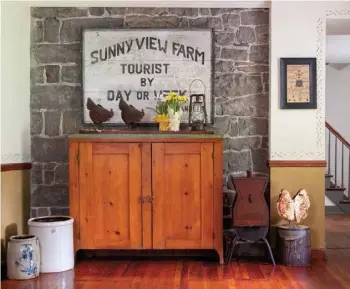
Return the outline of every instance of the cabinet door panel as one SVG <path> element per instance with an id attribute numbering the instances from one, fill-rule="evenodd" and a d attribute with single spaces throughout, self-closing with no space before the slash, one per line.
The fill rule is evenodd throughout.
<path id="1" fill-rule="evenodd" d="M 80 151 L 85 157 L 81 157 L 80 168 L 80 174 L 82 175 L 81 192 L 81 235 L 84 248 L 89 248 L 93 249 L 102 248 L 141 248 L 141 205 L 139 201 L 141 194 L 141 153 L 139 144 L 93 144 L 83 143 Z"/>
<path id="2" fill-rule="evenodd" d="M 213 162 L 212 157 L 213 145 L 205 143 L 185 144 L 177 143 L 175 144 L 152 144 L 153 212 L 153 248 L 160 249 L 201 248 L 213 248 Z"/>

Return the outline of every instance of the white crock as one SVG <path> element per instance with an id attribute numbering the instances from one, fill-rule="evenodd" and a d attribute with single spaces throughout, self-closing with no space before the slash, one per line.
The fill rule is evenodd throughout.
<path id="1" fill-rule="evenodd" d="M 28 224 L 30 234 L 38 236 L 40 243 L 41 259 L 40 272 L 45 273 L 62 272 L 74 268 L 74 253 L 73 230 L 73 225 L 74 219 L 68 216 L 48 216 L 46 217 L 41 217 L 29 219 Z"/>
<path id="2" fill-rule="evenodd" d="M 35 278 L 39 276 L 40 268 L 40 253 L 39 240 L 37 236 L 31 235 L 18 235 L 10 237 L 7 247 L 7 275 L 8 279 L 22 280 Z"/>

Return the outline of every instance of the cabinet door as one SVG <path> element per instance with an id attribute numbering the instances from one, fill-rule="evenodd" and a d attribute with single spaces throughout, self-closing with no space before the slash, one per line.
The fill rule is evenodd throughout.
<path id="1" fill-rule="evenodd" d="M 141 191 L 141 153 L 140 144 L 116 143 L 80 143 L 80 193 L 81 247 L 93 249 L 104 248 L 132 248 L 136 249 L 142 247 L 141 232 L 141 205 L 140 201 Z"/>
<path id="2" fill-rule="evenodd" d="M 153 248 L 158 249 L 213 248 L 213 143 L 159 143 L 157 144 L 152 144 L 152 179 L 153 201 Z"/>

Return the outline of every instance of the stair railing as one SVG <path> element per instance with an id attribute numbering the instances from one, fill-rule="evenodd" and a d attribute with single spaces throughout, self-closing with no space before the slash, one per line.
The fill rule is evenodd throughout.
<path id="1" fill-rule="evenodd" d="M 332 175 L 334 171 L 334 181 L 333 186 L 335 188 L 345 189 L 344 182 L 347 182 L 347 186 L 348 192 L 346 201 L 350 201 L 350 143 L 345 140 L 328 122 L 325 122 L 326 130 L 328 133 L 328 155 L 327 157 L 328 175 Z M 348 160 L 348 169 L 347 173 L 344 168 L 346 160 Z M 339 167 L 338 163 L 339 159 L 341 161 L 340 168 L 340 183 L 339 180 Z M 334 153 L 332 158 L 332 149 L 331 149 L 334 144 Z M 332 164 L 334 168 L 333 172 L 332 169 Z M 340 145 L 341 149 L 338 149 Z"/>

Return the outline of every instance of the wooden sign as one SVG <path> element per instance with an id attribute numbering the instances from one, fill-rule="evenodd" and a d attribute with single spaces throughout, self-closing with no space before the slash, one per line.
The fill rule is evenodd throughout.
<path id="1" fill-rule="evenodd" d="M 114 117 L 106 123 L 115 124 L 124 124 L 121 118 L 118 105 L 121 98 L 134 107 L 145 112 L 142 123 L 154 123 L 153 117 L 157 114 L 146 107 L 155 108 L 158 101 L 164 98 L 171 91 L 188 96 L 194 93 L 204 93 L 206 97 L 206 104 L 208 115 L 208 122 L 212 122 L 212 30 L 205 29 L 185 30 L 175 29 L 171 30 L 167 29 L 154 30 L 150 29 L 139 29 L 105 30 L 83 30 L 83 89 L 84 123 L 92 123 L 86 105 L 87 99 L 91 98 L 94 102 L 114 111 Z M 186 107 L 181 122 L 188 122 L 188 107 Z"/>

